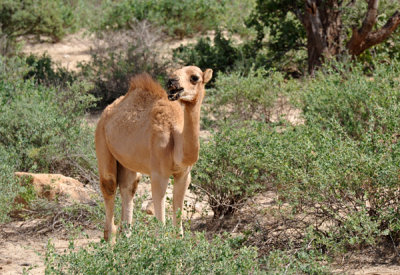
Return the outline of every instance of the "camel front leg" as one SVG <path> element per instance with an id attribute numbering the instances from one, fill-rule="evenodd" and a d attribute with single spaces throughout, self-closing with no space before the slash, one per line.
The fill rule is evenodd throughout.
<path id="1" fill-rule="evenodd" d="M 182 173 L 175 175 L 174 175 L 173 198 L 173 224 L 178 227 L 179 227 L 180 233 L 182 236 L 183 234 L 182 219 L 183 210 L 183 206 L 185 194 L 191 181 L 191 178 L 190 171 L 188 168 L 188 170 Z M 178 215 L 179 210 L 180 211 L 180 215 L 178 217 Z"/>
<path id="2" fill-rule="evenodd" d="M 156 218 L 164 224 L 165 224 L 165 196 L 169 178 L 168 176 L 163 176 L 157 173 L 152 173 L 151 176 L 151 180 L 152 198 L 154 206 L 154 210 Z"/>

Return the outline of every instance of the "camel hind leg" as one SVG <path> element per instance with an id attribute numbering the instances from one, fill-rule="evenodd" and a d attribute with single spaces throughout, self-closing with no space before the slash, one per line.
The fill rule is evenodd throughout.
<path id="1" fill-rule="evenodd" d="M 103 195 L 105 206 L 106 218 L 104 232 L 104 239 L 107 241 L 111 240 L 113 242 L 115 241 L 116 227 L 114 223 L 114 212 L 115 198 L 117 186 L 117 162 L 108 149 L 103 135 L 99 134 L 98 128 L 96 134 L 96 152 L 98 163 L 98 167 L 100 179 L 100 188 Z"/>
<path id="2" fill-rule="evenodd" d="M 132 222 L 133 204 L 133 198 L 136 192 L 138 184 L 141 178 L 141 174 L 136 172 L 131 171 L 123 166 L 119 162 L 117 165 L 117 182 L 119 186 L 122 202 L 122 217 L 121 219 L 123 224 L 130 226 Z"/>

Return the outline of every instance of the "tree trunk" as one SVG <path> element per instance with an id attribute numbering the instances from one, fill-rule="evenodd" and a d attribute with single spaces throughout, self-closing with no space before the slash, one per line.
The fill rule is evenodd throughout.
<path id="1" fill-rule="evenodd" d="M 340 34 L 342 26 L 340 10 L 341 3 L 337 0 L 306 0 L 304 16 L 301 20 L 306 30 L 307 38 L 308 60 L 308 70 L 309 74 L 313 75 L 316 68 L 320 66 L 326 59 L 336 55 L 340 52 L 342 42 Z"/>

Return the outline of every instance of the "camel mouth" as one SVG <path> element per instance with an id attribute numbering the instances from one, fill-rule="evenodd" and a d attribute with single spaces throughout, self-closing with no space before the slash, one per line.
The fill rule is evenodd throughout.
<path id="1" fill-rule="evenodd" d="M 177 100 L 179 99 L 181 94 L 184 89 L 185 88 L 176 88 L 168 90 L 168 100 L 173 101 Z"/>

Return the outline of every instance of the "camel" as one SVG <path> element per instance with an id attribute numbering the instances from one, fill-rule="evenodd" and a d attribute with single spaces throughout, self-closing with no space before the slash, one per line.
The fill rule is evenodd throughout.
<path id="1" fill-rule="evenodd" d="M 155 217 L 165 225 L 165 195 L 170 176 L 174 176 L 173 195 L 173 223 L 183 235 L 182 220 L 178 213 L 183 210 L 184 195 L 191 181 L 190 172 L 192 167 L 198 159 L 199 151 L 200 110 L 205 93 L 205 84 L 211 80 L 213 71 L 209 68 L 203 72 L 197 66 L 187 66 L 177 70 L 172 74 L 167 83 L 167 92 L 146 73 L 135 76 L 131 81 L 129 90 L 127 94 L 117 99 L 104 110 L 98 123 L 95 134 L 96 151 L 100 181 L 100 188 L 105 202 L 106 216 L 104 235 L 105 240 L 114 242 L 117 229 L 114 223 L 114 206 L 116 190 L 119 185 L 122 203 L 122 222 L 130 226 L 132 222 L 133 206 L 133 198 L 142 174 L 150 175 L 152 196 Z"/>

